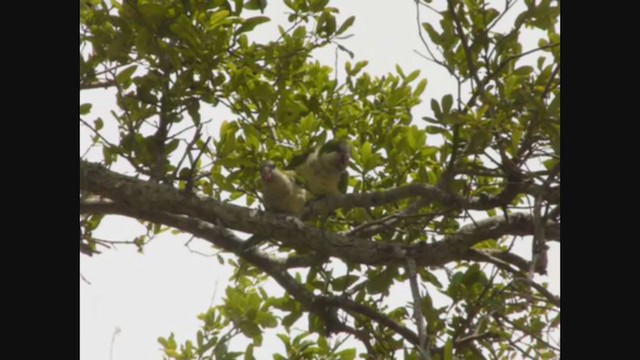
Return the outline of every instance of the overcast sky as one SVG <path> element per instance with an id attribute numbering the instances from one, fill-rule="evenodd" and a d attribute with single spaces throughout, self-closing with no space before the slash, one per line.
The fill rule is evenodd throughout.
<path id="1" fill-rule="evenodd" d="M 173 331 L 179 344 L 189 339 L 194 340 L 201 323 L 195 316 L 206 311 L 213 302 L 219 303 L 231 274 L 229 269 L 219 265 L 215 258 L 196 254 L 194 250 L 213 255 L 216 250 L 203 241 L 193 240 L 188 248 L 185 244 L 191 237 L 167 232 L 146 246 L 143 255 L 130 246 L 122 245 L 91 258 L 80 254 L 80 272 L 90 284 L 80 280 L 80 354 L 82 360 L 109 360 L 113 332 L 120 328 L 113 346 L 113 360 L 162 359 L 158 337 L 167 337 Z M 356 16 L 355 23 L 349 32 L 355 36 L 341 43 L 355 53 L 355 59 L 350 60 L 344 52 L 339 55 L 339 71 L 344 72 L 344 61 L 368 60 L 369 64 L 364 70 L 373 75 L 381 75 L 395 71 L 396 64 L 400 65 L 406 74 L 419 68 L 428 81 L 422 104 L 414 109 L 415 118 L 430 115 L 429 98 L 439 99 L 447 93 L 455 94 L 455 83 L 444 70 L 420 57 L 414 50 L 426 53 L 417 33 L 415 2 L 411 0 L 362 0 L 334 1 L 330 5 L 340 8 L 340 22 L 352 15 Z M 107 216 L 94 236 L 102 239 L 128 241 L 145 232 L 144 227 L 137 221 L 117 216 Z M 81 102 L 92 102 L 93 108 L 89 120 L 101 116 L 105 121 L 105 130 L 115 135 L 115 127 L 109 125 L 110 110 L 115 108 L 112 92 L 101 89 L 81 92 Z M 257 28 L 252 39 L 266 41 L 277 37 L 277 24 L 286 25 L 284 5 L 278 0 L 271 0 L 265 14 L 273 20 Z M 549 283 L 549 289 L 555 294 L 559 294 L 559 245 L 551 241 L 549 256 L 549 277 L 540 278 Z M 275 337 L 269 336 L 257 354 L 256 359 L 270 359 L 273 352 L 284 353 L 284 346 Z M 325 64 L 333 66 L 335 59 L 335 47 L 328 47 L 316 53 L 316 58 Z M 401 305 L 411 300 L 409 290 L 401 285 L 391 298 Z M 526 259 L 530 259 L 530 241 L 518 241 L 515 251 Z M 81 154 L 90 143 L 88 132 L 83 129 L 81 133 Z M 99 162 L 102 158 L 100 149 L 89 152 L 88 160 Z M 538 37 L 533 32 L 525 44 L 524 49 L 535 47 Z M 266 289 L 278 296 L 283 292 L 279 286 L 271 284 Z M 216 135 L 220 121 L 214 121 L 207 130 Z M 423 21 L 434 17 L 422 8 Z M 214 115 L 203 110 L 202 119 L 211 119 Z M 238 341 L 236 350 L 243 349 L 247 341 Z M 534 63 L 538 55 L 532 55 L 526 62 Z M 508 16 L 504 21 L 507 26 L 511 26 Z M 114 165 L 114 171 L 125 171 Z M 496 7 L 502 9 L 502 1 Z M 216 119 L 220 119 L 220 114 L 215 114 Z"/>

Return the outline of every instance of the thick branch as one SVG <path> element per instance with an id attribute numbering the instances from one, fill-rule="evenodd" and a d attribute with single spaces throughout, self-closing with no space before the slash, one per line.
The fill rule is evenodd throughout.
<path id="1" fill-rule="evenodd" d="M 531 185 L 521 182 L 508 182 L 502 192 L 495 196 L 478 197 L 466 198 L 457 194 L 450 193 L 436 186 L 425 184 L 411 184 L 383 191 L 367 193 L 353 193 L 337 196 L 327 197 L 313 202 L 307 205 L 302 217 L 307 218 L 317 215 L 326 215 L 339 208 L 347 210 L 358 207 L 375 207 L 395 202 L 406 198 L 421 197 L 421 208 L 435 201 L 448 207 L 472 210 L 487 210 L 495 207 L 508 205 L 519 193 L 523 191 Z M 542 190 L 535 188 L 538 192 Z"/>
<path id="2" fill-rule="evenodd" d="M 495 239 L 505 235 L 533 235 L 533 223 L 530 215 L 519 213 L 511 214 L 507 220 L 501 216 L 485 219 L 463 227 L 456 233 L 437 243 L 408 245 L 396 243 L 374 242 L 366 239 L 350 237 L 328 232 L 305 224 L 295 217 L 268 213 L 236 205 L 223 203 L 210 198 L 185 193 L 170 186 L 145 181 L 114 173 L 96 164 L 81 160 L 80 175 L 80 189 L 110 199 L 141 211 L 151 210 L 180 215 L 184 215 L 214 223 L 219 223 L 228 228 L 248 233 L 258 234 L 278 240 L 288 246 L 298 249 L 311 249 L 320 254 L 340 258 L 347 262 L 372 265 L 404 265 L 407 256 L 414 256 L 417 266 L 441 266 L 451 261 L 458 261 L 466 250 L 477 243 L 489 239 Z M 559 224 L 552 221 L 547 221 L 545 233 L 548 240 L 559 240 Z"/>
<path id="3" fill-rule="evenodd" d="M 127 207 L 107 199 L 89 198 L 80 201 L 80 213 L 107 214 L 114 214 L 129 215 L 135 217 L 139 217 L 130 213 L 134 211 Z M 322 264 L 326 259 L 314 254 L 310 254 L 290 256 L 286 258 L 278 257 L 274 257 L 261 252 L 258 252 L 264 257 L 268 257 L 270 261 L 287 269 L 305 267 Z M 218 244 L 209 238 L 209 241 L 229 251 L 235 251 L 232 249 L 226 248 L 224 244 Z M 242 242 L 243 248 L 246 243 L 246 240 L 237 240 Z"/>
<path id="4" fill-rule="evenodd" d="M 406 198 L 415 197 L 422 197 L 427 203 L 436 202 L 447 204 L 454 204 L 462 206 L 468 202 L 464 197 L 452 195 L 435 186 L 424 184 L 411 184 L 388 190 L 368 193 L 352 193 L 339 196 L 333 196 L 314 201 L 308 205 L 301 217 L 306 218 L 316 215 L 326 215 L 339 208 L 346 210 L 358 207 L 372 207 L 379 206 L 395 202 Z"/>

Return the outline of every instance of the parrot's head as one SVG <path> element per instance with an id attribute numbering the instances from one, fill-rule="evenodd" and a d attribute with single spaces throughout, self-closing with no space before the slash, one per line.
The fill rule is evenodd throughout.
<path id="1" fill-rule="evenodd" d="M 344 140 L 334 140 L 329 141 L 322 146 L 319 153 L 322 158 L 327 158 L 337 169 L 342 171 L 346 170 L 350 160 L 350 146 L 348 142 Z"/>
<path id="2" fill-rule="evenodd" d="M 262 163 L 260 168 L 261 178 L 263 182 L 269 182 L 271 181 L 273 177 L 273 173 L 276 167 L 274 163 L 271 161 L 266 161 Z"/>

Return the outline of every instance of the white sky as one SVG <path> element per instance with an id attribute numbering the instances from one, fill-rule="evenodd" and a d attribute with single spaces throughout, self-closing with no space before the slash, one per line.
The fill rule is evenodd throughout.
<path id="1" fill-rule="evenodd" d="M 109 360 L 112 337 L 116 329 L 120 329 L 114 343 L 112 360 L 162 359 L 158 337 L 167 337 L 173 331 L 178 344 L 194 339 L 201 322 L 195 316 L 206 311 L 213 301 L 219 304 L 232 271 L 219 265 L 215 257 L 208 257 L 193 253 L 184 245 L 190 238 L 185 235 L 173 235 L 167 232 L 146 246 L 144 254 L 139 254 L 132 246 L 122 245 L 91 258 L 80 254 L 80 272 L 91 284 L 80 281 L 80 358 L 84 360 Z M 426 53 L 418 36 L 414 1 L 364 0 L 334 1 L 329 5 L 340 8 L 340 22 L 352 15 L 356 15 L 356 22 L 348 32 L 356 36 L 341 42 L 356 55 L 352 60 L 342 51 L 339 56 L 339 70 L 344 76 L 344 61 L 366 60 L 370 63 L 364 70 L 375 76 L 395 71 L 395 65 L 399 63 L 406 75 L 416 69 L 421 69 L 421 77 L 428 77 L 428 84 L 423 96 L 423 103 L 414 109 L 416 124 L 423 127 L 420 117 L 430 115 L 429 99 L 456 93 L 455 82 L 443 69 L 415 54 L 413 50 Z M 110 240 L 130 240 L 146 231 L 137 221 L 118 216 L 106 217 L 94 236 Z M 93 90 L 80 93 L 82 102 L 93 102 L 92 112 L 87 118 L 92 120 L 99 116 L 105 119 L 105 130 L 114 132 L 109 110 L 115 108 L 109 91 Z M 285 8 L 280 0 L 271 0 L 265 14 L 272 18 L 271 22 L 258 27 L 253 40 L 275 39 L 277 23 L 287 27 L 283 13 Z M 549 254 L 549 276 L 537 280 L 549 282 L 549 289 L 555 294 L 560 294 L 559 273 L 559 244 L 551 242 Z M 256 353 L 256 359 L 270 359 L 273 352 L 284 354 L 284 346 L 271 334 Z M 402 285 L 389 297 L 399 307 L 412 299 L 407 286 Z M 335 47 L 328 47 L 316 53 L 316 58 L 333 68 Z M 526 259 L 530 258 L 531 242 L 519 240 L 514 250 Z M 211 255 L 216 250 L 202 240 L 193 240 L 190 247 Z M 81 153 L 90 143 L 88 132 L 81 130 Z M 525 50 L 536 46 L 538 37 L 534 33 L 524 45 Z M 97 161 L 102 159 L 100 148 L 89 153 L 88 160 Z M 265 288 L 277 296 L 282 295 L 282 289 L 272 283 Z M 209 132 L 216 133 L 221 119 L 218 112 Z M 422 20 L 434 19 L 427 9 L 421 8 Z M 239 341 L 231 349 L 242 350 L 247 342 Z M 529 57 L 527 62 L 535 63 L 538 54 Z M 203 119 L 210 119 L 214 114 L 203 112 Z M 115 165 L 115 171 L 125 171 Z M 508 17 L 504 23 L 511 26 Z M 500 1 L 496 8 L 502 9 Z"/>

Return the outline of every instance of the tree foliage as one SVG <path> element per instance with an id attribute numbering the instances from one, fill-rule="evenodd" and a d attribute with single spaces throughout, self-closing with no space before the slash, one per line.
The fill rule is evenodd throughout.
<path id="1" fill-rule="evenodd" d="M 255 36 L 270 19 L 260 12 L 267 2 L 234 0 L 80 0 L 80 91 L 102 88 L 112 89 L 117 106 L 108 120 L 91 116 L 92 103 L 80 104 L 80 125 L 92 132 L 92 146 L 102 148 L 102 165 L 80 159 L 81 223 L 80 250 L 89 256 L 97 253 L 99 241 L 91 236 L 106 214 L 125 215 L 145 222 L 150 232 L 135 239 L 140 249 L 155 235 L 169 228 L 192 234 L 234 257 L 218 259 L 235 268 L 234 286 L 226 289 L 224 302 L 201 315 L 203 325 L 194 340 L 179 346 L 172 335 L 159 341 L 170 359 L 252 359 L 265 331 L 276 331 L 287 351 L 274 359 L 354 359 L 358 355 L 353 345 L 334 334 L 350 335 L 373 358 L 391 358 L 403 353 L 406 359 L 503 358 L 559 358 L 559 350 L 549 334 L 559 329 L 559 297 L 549 292 L 536 274 L 546 274 L 548 241 L 560 241 L 560 77 L 559 0 L 524 0 L 525 7 L 505 31 L 496 30 L 517 1 L 496 4 L 480 0 L 416 1 L 416 11 L 436 12 L 439 22 L 423 22 L 419 31 L 428 60 L 437 63 L 457 81 L 460 91 L 438 99 L 426 97 L 427 79 L 398 67 L 380 78 L 366 73 L 367 61 L 345 62 L 345 78 L 336 78 L 335 69 L 314 60 L 314 51 L 328 46 L 353 56 L 340 42 L 356 19 L 342 18 L 328 0 L 285 0 L 289 24 L 279 24 L 279 37 L 263 43 Z M 317 146 L 332 138 L 347 138 L 353 148 L 348 195 L 321 199 L 309 204 L 301 219 L 259 211 L 258 165 L 266 158 L 283 165 L 301 150 Z M 272 246 L 244 252 L 238 231 L 268 238 Z M 412 289 L 406 304 L 387 304 L 384 299 L 400 284 Z M 536 48 L 523 48 L 521 36 L 529 28 L 545 35 Z M 228 352 L 228 342 L 239 333 L 252 340 L 243 353 Z M 531 238 L 531 261 L 514 254 L 512 245 Z M 272 278 L 287 292 L 280 298 L 266 292 L 261 285 Z M 411 115 L 420 102 L 430 102 L 432 114 Z M 124 164 L 136 175 L 128 176 L 109 170 L 115 163 Z M 117 137 L 106 135 L 106 127 L 117 128 Z M 533 67 L 521 60 L 538 57 Z M 308 332 L 294 330 L 304 323 Z"/>

